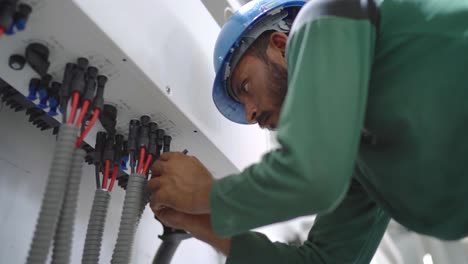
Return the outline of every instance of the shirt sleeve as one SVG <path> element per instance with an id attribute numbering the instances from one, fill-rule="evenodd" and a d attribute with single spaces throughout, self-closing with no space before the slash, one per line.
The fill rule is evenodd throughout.
<path id="1" fill-rule="evenodd" d="M 212 224 L 215 232 L 223 237 L 241 233 L 256 227 L 305 215 L 330 212 L 339 204 L 349 186 L 357 153 L 365 111 L 370 70 L 373 59 L 375 36 L 375 27 L 369 20 L 327 16 L 309 20 L 301 18 L 301 23 L 294 25 L 290 37 L 287 50 L 288 80 L 288 93 L 283 106 L 278 127 L 278 140 L 281 147 L 265 155 L 259 163 L 251 166 L 238 175 L 233 175 L 219 180 L 214 183 L 210 196 Z"/>
<path id="2" fill-rule="evenodd" d="M 231 240 L 231 246 L 230 255 L 227 260 L 227 264 L 289 263 L 293 264 L 348 263 L 370 263 L 373 256 L 383 236 L 390 218 L 369 198 L 367 194 L 357 182 L 353 181 L 346 197 L 340 205 L 331 213 L 318 216 L 309 234 L 307 241 L 301 246 L 297 247 L 279 243 L 272 243 L 265 235 L 254 232 L 250 232 L 234 236 Z"/>

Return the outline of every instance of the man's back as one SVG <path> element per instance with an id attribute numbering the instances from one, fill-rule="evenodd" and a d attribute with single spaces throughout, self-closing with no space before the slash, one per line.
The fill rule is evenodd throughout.
<path id="1" fill-rule="evenodd" d="M 365 127 L 374 137 L 374 144 L 361 144 L 359 166 L 362 173 L 360 178 L 366 188 L 372 195 L 395 219 L 413 230 L 442 238 L 452 239 L 468 235 L 468 211 L 462 210 L 468 189 L 468 1 L 414 0 L 405 1 L 385 0 L 380 6 L 380 20 L 375 49 L 375 54 L 368 94 L 368 101 L 365 120 Z"/>

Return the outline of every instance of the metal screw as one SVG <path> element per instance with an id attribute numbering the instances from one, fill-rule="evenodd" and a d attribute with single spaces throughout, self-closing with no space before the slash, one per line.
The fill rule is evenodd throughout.
<path id="1" fill-rule="evenodd" d="M 171 88 L 168 86 L 166 86 L 166 92 L 169 96 L 171 93 Z"/>

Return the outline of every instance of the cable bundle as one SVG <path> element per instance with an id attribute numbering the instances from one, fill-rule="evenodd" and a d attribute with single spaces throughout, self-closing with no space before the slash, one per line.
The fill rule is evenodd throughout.
<path id="1" fill-rule="evenodd" d="M 95 156 L 94 160 L 96 168 L 96 189 L 88 225 L 83 253 L 82 262 L 84 264 L 95 264 L 99 263 L 99 259 L 103 233 L 110 197 L 110 193 L 112 190 L 119 171 L 119 165 L 121 161 L 124 143 L 122 135 L 109 135 L 104 132 L 98 132 L 96 139 L 95 152 Z M 100 178 L 101 168 L 103 170 L 102 184 Z M 110 183 L 108 185 L 108 178 L 112 174 Z"/>
<path id="2" fill-rule="evenodd" d="M 27 259 L 27 263 L 45 263 L 53 239 L 55 240 L 52 258 L 52 263 L 69 263 L 71 252 L 74 221 L 84 158 L 87 153 L 79 148 L 84 138 L 91 129 L 99 115 L 105 82 L 108 80 L 105 76 L 98 76 L 98 87 L 101 91 L 97 94 L 94 102 L 95 110 L 89 124 L 85 127 L 87 109 L 89 105 L 89 98 L 93 98 L 96 88 L 96 81 L 97 69 L 93 67 L 88 67 L 88 61 L 84 58 L 79 58 L 76 64 L 67 64 L 64 75 L 64 81 L 61 88 L 61 104 L 66 109 L 68 104 L 69 87 L 73 92 L 71 111 L 67 124 L 62 124 L 60 130 L 48 181 L 30 250 Z M 84 93 L 84 102 L 79 116 L 74 126 L 75 117 L 79 104 L 80 96 Z M 83 131 L 77 140 L 78 131 L 82 125 Z M 63 113 L 63 119 L 67 119 L 66 110 Z"/>

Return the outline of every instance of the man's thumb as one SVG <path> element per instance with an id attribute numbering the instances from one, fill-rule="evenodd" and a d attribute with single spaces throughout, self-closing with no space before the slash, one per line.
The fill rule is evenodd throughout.
<path id="1" fill-rule="evenodd" d="M 177 211 L 171 208 L 169 208 L 165 207 L 160 209 L 155 213 L 158 218 L 164 225 L 169 226 L 175 228 L 182 228 L 184 225 L 185 214 Z"/>

